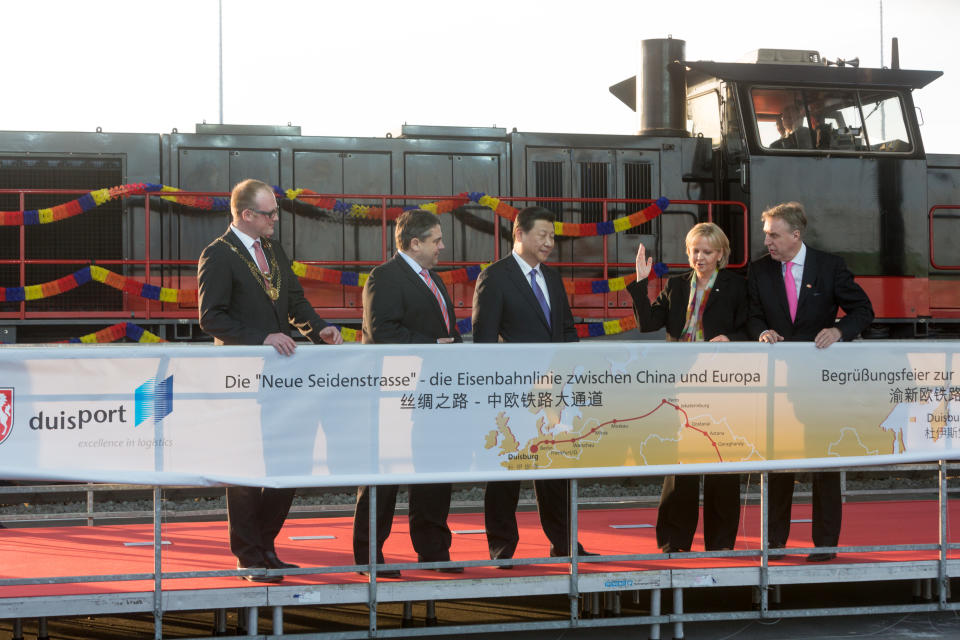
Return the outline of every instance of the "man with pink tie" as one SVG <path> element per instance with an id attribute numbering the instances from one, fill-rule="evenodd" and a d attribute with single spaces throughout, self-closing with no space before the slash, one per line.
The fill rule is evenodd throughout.
<path id="1" fill-rule="evenodd" d="M 802 241 L 807 222 L 803 206 L 798 202 L 786 202 L 763 211 L 765 246 L 769 253 L 750 264 L 748 280 L 749 311 L 747 331 L 754 338 L 772 345 L 782 341 L 813 341 L 820 350 L 839 340 L 853 340 L 872 323 L 874 315 L 870 300 L 840 257 L 809 247 Z M 839 472 L 814 472 L 813 476 L 812 535 L 816 547 L 833 547 L 838 545 L 841 526 L 842 510 Z M 784 548 L 789 534 L 794 480 L 793 473 L 770 474 L 769 548 Z M 811 562 L 832 560 L 836 553 L 812 553 L 806 559 Z M 837 322 L 837 312 L 842 308 L 846 315 Z"/>

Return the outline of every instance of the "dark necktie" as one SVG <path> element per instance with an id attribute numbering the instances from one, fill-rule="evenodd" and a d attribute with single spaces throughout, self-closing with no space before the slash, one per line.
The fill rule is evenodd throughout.
<path id="1" fill-rule="evenodd" d="M 537 269 L 530 270 L 530 281 L 536 298 L 545 316 L 548 327 L 551 327 L 550 316 L 550 309 L 548 305 L 544 294 L 536 279 L 537 273 Z"/>

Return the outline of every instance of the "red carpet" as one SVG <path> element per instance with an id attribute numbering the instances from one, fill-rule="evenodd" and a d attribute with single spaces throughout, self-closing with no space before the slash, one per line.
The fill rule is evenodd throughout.
<path id="1" fill-rule="evenodd" d="M 122 525 L 0 529 L 0 578 L 9 579 L 153 572 L 152 525 Z M 853 546 L 907 544 L 936 544 L 938 536 L 938 507 L 935 501 L 857 503 L 845 505 L 841 545 Z M 351 518 L 289 519 L 276 543 L 281 557 L 304 567 L 352 564 Z M 657 516 L 655 508 L 580 510 L 580 539 L 587 550 L 604 555 L 631 553 L 658 553 L 653 526 L 614 528 L 610 525 L 653 525 Z M 163 524 L 163 537 L 163 570 L 167 572 L 235 569 L 235 562 L 227 547 L 227 526 L 225 522 Z M 153 581 L 122 582 L 0 587 L 0 597 L 11 597 L 152 591 Z M 641 562 L 611 562 L 581 565 L 580 572 L 677 568 L 755 566 L 760 558 L 733 558 L 729 559 L 659 559 Z M 404 571 L 404 580 L 509 577 L 566 573 L 566 565 L 539 565 L 506 572 L 489 567 L 467 568 L 464 574 L 454 575 L 425 571 Z M 518 513 L 521 536 L 516 558 L 545 557 L 549 551 L 536 512 Z M 387 562 L 414 562 L 417 558 L 411 547 L 406 517 L 398 517 L 384 549 Z M 911 551 L 841 554 L 835 563 L 935 560 L 939 555 L 935 550 L 920 552 Z M 453 534 L 452 560 L 479 560 L 487 558 L 486 539 L 483 533 Z M 163 587 L 168 590 L 257 586 L 234 577 L 166 580 Z M 745 508 L 736 549 L 759 549 L 759 507 Z M 810 517 L 810 505 L 796 505 L 789 547 L 812 547 L 809 522 L 795 522 Z M 351 573 L 286 577 L 283 585 L 361 582 L 367 578 Z M 483 514 L 453 514 L 448 521 L 454 532 L 483 529 Z M 804 555 L 797 554 L 771 560 L 771 565 L 804 563 Z M 290 540 L 298 536 L 335 536 L 331 539 Z M 702 550 L 702 531 L 698 531 L 693 551 Z M 950 518 L 960 516 L 960 505 L 950 504 Z M 149 543 L 144 546 L 124 546 L 129 542 Z M 948 528 L 950 542 L 958 539 Z"/>

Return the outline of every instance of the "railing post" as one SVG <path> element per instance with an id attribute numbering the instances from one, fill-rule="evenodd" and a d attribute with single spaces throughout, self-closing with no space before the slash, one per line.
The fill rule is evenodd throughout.
<path id="1" fill-rule="evenodd" d="M 19 230 L 19 255 L 20 259 L 19 268 L 19 287 L 26 287 L 25 268 L 26 253 L 25 250 L 25 224 L 22 219 Z M 19 206 L 22 218 L 25 207 L 25 193 L 21 190 L 19 193 Z M 20 309 L 20 320 L 25 319 L 26 313 L 25 305 L 27 300 L 22 300 L 19 305 Z"/>
<path id="2" fill-rule="evenodd" d="M 162 618 L 163 614 L 162 591 L 162 549 L 161 526 L 161 507 L 162 495 L 160 486 L 153 486 L 154 513 L 153 529 L 154 539 L 154 640 L 162 640 Z"/>
<path id="3" fill-rule="evenodd" d="M 376 517 L 377 509 L 377 485 L 373 484 L 368 487 L 368 578 L 368 607 L 369 613 L 368 632 L 371 637 L 375 636 L 377 629 L 377 585 L 376 581 L 377 563 L 377 546 L 378 537 Z"/>
<path id="4" fill-rule="evenodd" d="M 949 540 L 947 530 L 948 516 L 947 509 L 948 505 L 947 498 L 947 460 L 938 460 L 938 475 L 939 539 L 938 584 L 939 608 L 942 610 L 946 609 L 949 580 L 947 573 L 947 549 L 949 545 Z"/>
<path id="5" fill-rule="evenodd" d="M 759 601 L 761 618 L 765 617 L 769 606 L 768 595 L 769 576 L 768 572 L 769 568 L 769 530 L 769 475 L 767 471 L 763 471 L 760 476 L 761 490 L 761 556 L 760 579 L 760 597 Z"/>
<path id="6" fill-rule="evenodd" d="M 577 521 L 578 517 L 577 506 L 578 483 L 576 478 L 568 480 L 568 492 L 570 521 L 569 534 L 569 547 L 568 552 L 571 557 L 570 564 L 569 604 L 571 621 L 571 625 L 575 627 L 578 625 L 578 607 L 579 601 L 578 572 L 578 530 Z"/>
<path id="7" fill-rule="evenodd" d="M 146 285 L 151 285 L 151 217 L 150 194 L 145 192 L 144 202 L 145 208 L 145 216 L 144 220 L 145 230 L 145 251 L 144 258 L 145 262 L 144 273 L 144 281 Z M 145 319 L 151 319 L 151 302 L 149 298 L 144 298 L 145 310 Z"/>
<path id="8" fill-rule="evenodd" d="M 86 502 L 87 522 L 87 526 L 94 526 L 94 519 L 93 515 L 94 509 L 94 493 L 92 489 L 88 489 L 86 492 Z M 89 482 L 87 486 L 91 486 L 95 483 Z"/>

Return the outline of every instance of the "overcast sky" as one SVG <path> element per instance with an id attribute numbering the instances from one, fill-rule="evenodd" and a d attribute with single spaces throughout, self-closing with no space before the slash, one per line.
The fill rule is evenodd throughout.
<path id="1" fill-rule="evenodd" d="M 954 53 L 960 21 L 960 0 L 846 0 L 793 2 L 698 0 L 488 0 L 469 2 L 423 0 L 391 1 L 223 0 L 224 120 L 227 124 L 300 124 L 305 135 L 383 136 L 405 124 L 498 126 L 526 131 L 632 134 L 636 130 L 635 114 L 610 94 L 607 87 L 636 73 L 639 41 L 670 36 L 685 40 L 687 60 L 737 61 L 756 48 L 816 49 L 828 59 L 860 57 L 861 66 L 890 66 L 890 37 L 899 36 L 902 68 L 943 70 L 945 75 L 913 96 L 925 120 L 922 129 L 927 152 L 960 153 L 960 133 L 956 124 L 960 56 Z M 198 122 L 218 122 L 218 0 L 72 0 L 32 0 L 0 3 L 4 34 L 0 84 L 3 94 L 0 128 L 7 130 L 95 130 L 164 133 L 174 128 L 191 133 Z"/>

